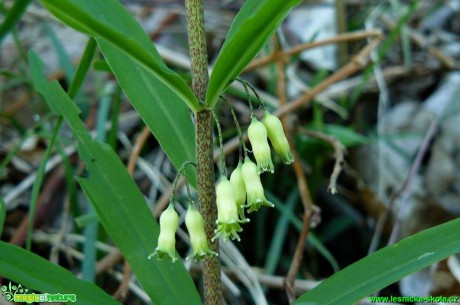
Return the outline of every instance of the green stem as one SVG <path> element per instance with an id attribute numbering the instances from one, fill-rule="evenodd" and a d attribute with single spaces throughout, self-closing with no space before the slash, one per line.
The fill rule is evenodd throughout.
<path id="1" fill-rule="evenodd" d="M 211 250 L 219 253 L 219 245 L 218 240 L 211 242 L 213 236 L 216 228 L 217 210 L 215 202 L 214 175 L 214 164 L 212 156 L 212 150 L 213 146 L 211 129 L 212 127 L 212 111 L 199 111 L 196 116 L 196 133 L 197 155 L 197 168 L 198 190 L 198 196 L 200 211 L 204 220 L 206 234 Z M 222 301 L 222 291 L 220 275 L 221 270 L 219 257 L 213 256 L 208 256 L 203 262 L 204 290 L 204 299 L 206 305 L 220 305 Z"/>
<path id="2" fill-rule="evenodd" d="M 183 173 L 187 165 L 192 165 L 196 167 L 196 165 L 194 162 L 190 161 L 185 161 L 181 166 L 179 169 L 173 182 L 173 190 L 170 197 L 170 204 L 173 204 L 174 198 L 177 188 L 177 184 L 179 180 L 179 177 L 183 174 L 185 178 L 186 182 L 185 183 L 187 191 L 189 201 L 191 202 L 192 201 L 191 197 L 191 193 L 189 188 L 189 184 L 188 184 L 186 175 L 187 174 Z"/>
<path id="3" fill-rule="evenodd" d="M 238 134 L 240 145 L 240 160 L 243 161 L 246 159 L 248 150 L 245 144 L 242 131 L 240 126 L 235 112 L 229 100 L 228 101 L 225 97 L 221 96 L 220 98 L 226 103 L 229 108 L 236 127 Z"/>
<path id="4" fill-rule="evenodd" d="M 223 176 L 227 177 L 227 172 L 226 168 L 225 157 L 223 149 L 223 140 L 221 126 L 218 118 L 214 110 L 212 113 L 214 120 L 215 120 L 218 131 L 219 144 L 220 154 L 220 172 L 221 176 Z"/>
<path id="5" fill-rule="evenodd" d="M 196 113 L 195 118 L 196 123 L 197 169 L 198 197 L 200 208 L 204 221 L 206 234 L 212 251 L 219 253 L 219 246 L 218 241 L 211 242 L 216 226 L 215 222 L 217 218 L 217 208 L 215 202 L 214 173 L 212 127 L 212 111 L 207 109 Z M 204 26 L 204 13 L 202 0 L 185 0 L 187 15 L 188 34 L 190 51 L 193 92 L 200 102 L 204 103 L 208 79 L 208 70 L 206 40 L 206 36 Z M 203 262 L 204 292 L 204 300 L 206 305 L 218 305 L 222 304 L 222 298 L 221 269 L 219 257 L 212 256 L 206 258 Z"/>
<path id="6" fill-rule="evenodd" d="M 193 92 L 200 102 L 204 103 L 208 80 L 208 66 L 207 59 L 206 36 L 204 26 L 204 19 L 203 0 L 185 0 L 187 15 L 187 26 L 189 45 L 189 51 L 191 59 L 191 67 L 193 88 Z"/>

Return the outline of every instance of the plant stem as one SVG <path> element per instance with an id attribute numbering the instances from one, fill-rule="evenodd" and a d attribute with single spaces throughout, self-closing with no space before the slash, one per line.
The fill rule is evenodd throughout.
<path id="1" fill-rule="evenodd" d="M 211 111 L 199 111 L 196 116 L 196 129 L 197 161 L 198 196 L 200 211 L 204 219 L 205 229 L 209 245 L 211 250 L 219 253 L 219 247 L 218 240 L 211 242 L 216 226 L 215 222 L 217 218 L 217 208 L 215 204 L 214 175 L 214 164 L 212 156 L 212 148 L 213 148 L 211 128 L 212 128 L 212 116 Z M 205 305 L 220 305 L 222 298 L 220 274 L 221 270 L 219 257 L 213 256 L 208 256 L 203 262 L 204 290 Z"/>
<path id="2" fill-rule="evenodd" d="M 197 112 L 195 116 L 196 126 L 196 143 L 198 196 L 200 211 L 203 217 L 205 226 L 205 230 L 211 250 L 219 253 L 219 247 L 218 240 L 211 242 L 212 237 L 216 228 L 217 210 L 215 203 L 214 176 L 213 148 L 212 127 L 212 111 L 208 109 Z M 208 81 L 206 37 L 204 26 L 203 0 L 185 0 L 187 15 L 188 34 L 191 64 L 193 91 L 198 100 L 204 103 L 206 90 Z M 221 270 L 219 257 L 212 256 L 206 258 L 203 262 L 204 290 L 204 300 L 206 305 L 220 305 L 222 301 Z"/>
<path id="3" fill-rule="evenodd" d="M 208 79 L 206 37 L 204 26 L 204 19 L 203 0 L 185 0 L 187 17 L 187 26 L 189 47 L 189 51 L 191 59 L 191 68 L 193 87 L 193 91 L 200 102 L 204 102 Z"/>

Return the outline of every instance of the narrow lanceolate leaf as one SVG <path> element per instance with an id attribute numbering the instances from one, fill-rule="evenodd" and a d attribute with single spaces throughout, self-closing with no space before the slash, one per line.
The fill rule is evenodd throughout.
<path id="1" fill-rule="evenodd" d="M 6 216 L 6 204 L 3 199 L 4 198 L 0 197 L 0 237 L 3 231 L 4 224 Z"/>
<path id="2" fill-rule="evenodd" d="M 352 304 L 369 295 L 412 273 L 428 266 L 451 255 L 460 252 L 460 241 L 458 235 L 460 228 L 460 218 L 405 238 L 396 244 L 382 249 L 366 257 L 335 274 L 310 291 L 295 300 L 294 305 L 313 305 Z"/>
<path id="3" fill-rule="evenodd" d="M 234 21 L 229 32 L 215 64 L 210 79 L 205 102 L 213 108 L 219 96 L 238 76 L 245 67 L 266 44 L 272 36 L 280 24 L 292 8 L 300 2 L 299 0 L 246 0 Z"/>
<path id="4" fill-rule="evenodd" d="M 147 35 L 129 12 L 116 0 L 95 1 L 91 0 L 42 0 L 43 5 L 65 23 L 82 32 L 94 36 L 102 51 L 107 62 L 132 104 L 146 124 L 151 130 L 167 155 L 177 169 L 186 161 L 195 161 L 195 154 L 194 127 L 188 108 L 195 112 L 202 109 L 191 90 L 179 75 L 168 68 L 162 60 L 159 54 Z M 192 185 L 196 186 L 196 173 L 190 166 L 187 170 L 187 178 Z"/>
<path id="5" fill-rule="evenodd" d="M 43 96 L 54 113 L 63 116 L 73 132 L 74 136 L 78 142 L 78 150 L 80 157 L 85 163 L 89 174 L 87 178 L 80 178 L 79 181 L 85 193 L 93 205 L 100 221 L 128 261 L 137 278 L 151 298 L 154 304 L 162 305 L 177 304 L 201 304 L 200 298 L 192 280 L 184 266 L 181 262 L 173 263 L 167 260 L 147 260 L 148 255 L 155 249 L 159 233 L 159 226 L 147 206 L 143 196 L 118 157 L 109 145 L 93 140 L 79 117 L 79 111 L 73 102 L 56 82 L 49 83 L 43 75 L 43 64 L 35 53 L 30 53 L 29 57 L 34 88 Z"/>
<path id="6" fill-rule="evenodd" d="M 185 103 L 194 111 L 201 109 L 200 105 L 191 90 L 178 74 L 169 69 L 162 60 L 158 52 L 151 42 L 146 34 L 132 16 L 118 1 L 114 0 L 94 1 L 96 0 L 41 0 L 44 6 L 58 18 L 65 23 L 79 31 L 90 35 L 97 38 L 103 38 L 109 41 L 142 66 L 151 72 L 160 82 L 164 83 L 167 88 L 177 94 L 180 99 Z"/>
<path id="7" fill-rule="evenodd" d="M 150 128 L 168 157 L 178 170 L 185 161 L 195 161 L 195 129 L 189 112 L 186 106 L 177 99 L 177 95 L 168 89 L 165 85 L 158 81 L 147 71 L 138 65 L 117 48 L 102 38 L 96 39 L 108 62 L 115 74 L 120 84 L 130 99 L 132 104 L 146 124 Z M 192 186 L 196 188 L 196 175 L 194 167 L 186 167 L 187 180 Z"/>
<path id="8" fill-rule="evenodd" d="M 6 14 L 5 18 L 0 25 L 0 44 L 7 33 L 9 33 L 14 27 L 26 10 L 28 6 L 31 2 L 33 0 L 16 0 L 13 5 L 10 11 Z"/>
<path id="9" fill-rule="evenodd" d="M 76 304 L 87 305 L 121 305 L 114 298 L 106 293 L 94 284 L 80 279 L 65 269 L 46 260 L 39 256 L 16 246 L 0 241 L 0 273 L 2 277 L 20 284 L 25 288 L 36 291 L 39 293 L 60 294 L 74 294 L 76 298 Z"/>

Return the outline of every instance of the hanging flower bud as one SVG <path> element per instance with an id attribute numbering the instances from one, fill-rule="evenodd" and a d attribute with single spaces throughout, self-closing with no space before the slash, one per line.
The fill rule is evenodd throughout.
<path id="1" fill-rule="evenodd" d="M 187 257 L 186 259 L 192 258 L 196 261 L 203 259 L 207 255 L 213 256 L 217 256 L 219 254 L 209 249 L 207 238 L 204 229 L 204 223 L 202 215 L 190 204 L 188 210 L 186 214 L 185 220 L 186 226 L 189 232 L 190 238 L 193 254 Z"/>
<path id="2" fill-rule="evenodd" d="M 243 220 L 247 219 L 246 218 L 244 214 L 244 205 L 246 201 L 246 189 L 243 178 L 242 173 L 242 162 L 240 161 L 235 169 L 232 173 L 230 177 L 230 182 L 232 183 L 235 194 L 236 204 L 240 218 Z"/>
<path id="3" fill-rule="evenodd" d="M 242 166 L 242 173 L 247 193 L 247 205 L 244 206 L 249 208 L 248 213 L 256 211 L 263 205 L 270 207 L 274 207 L 274 204 L 269 201 L 265 198 L 263 187 L 261 183 L 259 174 L 257 173 L 257 169 L 255 164 L 247 156 L 244 163 Z"/>
<path id="4" fill-rule="evenodd" d="M 273 164 L 271 158 L 271 153 L 267 138 L 267 131 L 264 125 L 254 117 L 253 117 L 248 129 L 248 135 L 257 164 L 257 173 L 261 173 L 267 171 L 274 172 Z"/>
<path id="5" fill-rule="evenodd" d="M 275 116 L 271 114 L 267 111 L 264 112 L 263 124 L 266 128 L 270 141 L 273 147 L 284 163 L 288 164 L 292 163 L 294 159 L 292 154 L 290 148 L 288 141 L 285 135 L 281 121 Z"/>
<path id="6" fill-rule="evenodd" d="M 248 222 L 239 219 L 238 214 L 238 210 L 235 197 L 233 186 L 231 182 L 224 176 L 219 183 L 216 188 L 216 198 L 218 213 L 218 218 L 216 222 L 218 226 L 214 233 L 216 233 L 212 240 L 213 241 L 223 235 L 223 237 L 226 242 L 229 238 L 240 241 L 240 236 L 236 233 L 243 231 L 239 223 Z"/>
<path id="7" fill-rule="evenodd" d="M 170 204 L 168 208 L 161 214 L 160 219 L 160 233 L 158 239 L 158 245 L 153 253 L 149 255 L 149 259 L 155 255 L 158 255 L 158 259 L 162 259 L 167 253 L 171 258 L 174 263 L 178 258 L 175 248 L 175 233 L 178 227 L 178 221 L 179 217 L 172 204 Z"/>

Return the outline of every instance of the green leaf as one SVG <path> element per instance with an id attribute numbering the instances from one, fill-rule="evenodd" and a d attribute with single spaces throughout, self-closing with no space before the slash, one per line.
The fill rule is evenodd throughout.
<path id="1" fill-rule="evenodd" d="M 121 86 L 130 99 L 132 104 L 135 108 L 146 124 L 154 134 L 163 149 L 177 169 L 186 161 L 191 161 L 195 162 L 195 128 L 192 122 L 190 114 L 186 106 L 179 100 L 174 92 L 169 91 L 165 85 L 157 81 L 153 76 L 123 54 L 123 53 L 103 39 L 96 38 L 108 62 L 115 74 Z M 192 186 L 196 188 L 196 173 L 194 167 L 187 167 L 186 172 L 187 176 L 187 180 Z"/>
<path id="2" fill-rule="evenodd" d="M 428 266 L 451 255 L 460 252 L 460 241 L 458 235 L 460 228 L 460 218 L 426 230 L 406 238 L 395 244 L 382 249 L 364 258 L 335 274 L 310 291 L 298 298 L 293 305 L 311 305 L 352 304 L 365 297 L 412 273 Z"/>
<path id="3" fill-rule="evenodd" d="M 132 104 L 143 120 L 153 133 L 172 163 L 178 168 L 186 161 L 195 161 L 195 141 L 194 126 L 187 106 L 194 111 L 199 111 L 201 107 L 190 89 L 180 76 L 169 69 L 162 60 L 159 54 L 149 38 L 137 22 L 118 1 L 112 0 L 99 1 L 83 0 L 42 0 L 43 4 L 62 21 L 80 31 L 95 37 L 104 55 L 107 62 Z M 192 186 L 196 187 L 196 173 L 192 167 L 188 167 L 186 171 L 188 180 Z"/>
<path id="4" fill-rule="evenodd" d="M 356 132 L 352 128 L 339 125 L 331 124 L 326 124 L 324 127 L 324 132 L 328 134 L 335 137 L 340 143 L 346 147 L 349 147 L 361 144 L 365 144 L 369 142 L 367 138 Z"/>
<path id="5" fill-rule="evenodd" d="M 210 79 L 206 95 L 206 102 L 210 107 L 214 107 L 220 94 L 234 81 L 245 67 L 267 43 L 292 8 L 300 2 L 299 0 L 246 0 L 232 25 L 216 61 Z"/>
<path id="6" fill-rule="evenodd" d="M 20 19 L 23 14 L 26 10 L 28 6 L 32 1 L 33 0 L 16 0 L 13 5 L 11 9 L 7 14 L 4 20 L 0 25 L 0 44 L 7 33 L 11 31 L 16 24 Z"/>
<path id="7" fill-rule="evenodd" d="M 155 304 L 159 305 L 174 304 L 200 304 L 201 300 L 190 276 L 181 262 L 173 263 L 167 260 L 147 260 L 148 255 L 155 249 L 159 233 L 159 227 L 147 205 L 142 194 L 118 157 L 109 145 L 93 140 L 79 117 L 79 110 L 56 82 L 49 83 L 43 76 L 43 64 L 35 53 L 30 53 L 29 57 L 34 88 L 43 95 L 54 114 L 62 115 L 71 128 L 78 143 L 78 151 L 81 158 L 85 163 L 90 177 L 78 179 L 85 193 L 92 203 L 101 222 L 110 236 L 114 241 L 130 264 L 133 271 L 140 282 Z"/>
<path id="8" fill-rule="evenodd" d="M 320 239 L 316 236 L 314 232 L 310 232 L 308 235 L 308 241 L 312 248 L 316 249 L 330 264 L 334 271 L 339 271 L 339 266 L 336 260 L 326 247 L 323 244 Z M 282 204 L 277 204 L 278 198 L 268 191 L 266 191 L 267 198 L 271 201 L 275 203 L 275 208 L 279 210 L 281 214 L 286 215 L 289 219 L 291 224 L 296 228 L 299 233 L 302 228 L 302 220 L 293 213 L 286 205 Z"/>
<path id="9" fill-rule="evenodd" d="M 1 196 L 0 199 L 0 236 L 2 235 L 4 224 L 6 216 L 6 203 L 5 203 L 3 198 Z"/>
<path id="10" fill-rule="evenodd" d="M 16 246 L 0 241 L 0 273 L 3 277 L 21 284 L 26 288 L 45 293 L 75 294 L 77 302 L 74 304 L 89 305 L 121 305 L 115 299 L 106 293 L 97 286 L 89 282 L 78 279 L 75 275 L 63 268 L 48 261 L 37 255 Z"/>
<path id="11" fill-rule="evenodd" d="M 276 205 L 284 205 L 289 212 L 290 213 L 281 213 L 275 227 L 273 237 L 271 241 L 270 246 L 267 252 L 264 268 L 266 274 L 274 274 L 277 266 L 281 258 L 282 250 L 284 242 L 289 238 L 287 233 L 288 231 L 290 219 L 288 218 L 292 215 L 295 205 L 298 201 L 299 195 L 299 191 L 294 191 L 288 198 L 286 204 L 280 201 L 279 198 L 273 197 L 277 200 L 269 199 Z"/>
<path id="12" fill-rule="evenodd" d="M 168 68 L 146 34 L 137 22 L 118 1 L 114 0 L 97 1 L 91 0 L 41 0 L 42 4 L 52 13 L 63 22 L 77 30 L 97 38 L 103 38 L 122 50 L 125 55 L 131 58 L 150 72 L 171 91 L 172 91 L 186 104 L 195 112 L 202 108 L 186 83 L 174 72 Z"/>
<path id="13" fill-rule="evenodd" d="M 190 109 L 196 112 L 202 108 L 191 90 L 178 74 L 168 68 L 145 32 L 129 12 L 121 5 L 119 1 L 113 0 L 98 1 L 90 0 L 41 0 L 44 6 L 58 18 L 65 23 L 79 31 L 97 38 L 103 38 L 121 50 L 122 50 L 125 56 L 129 57 L 139 65 L 148 70 L 159 82 L 163 83 L 168 90 L 174 92 L 180 100 L 190 107 Z"/>

